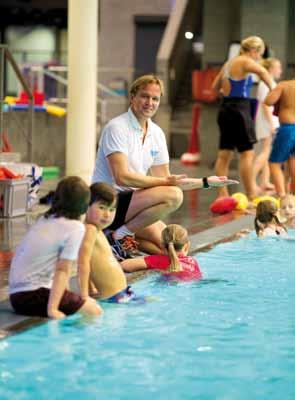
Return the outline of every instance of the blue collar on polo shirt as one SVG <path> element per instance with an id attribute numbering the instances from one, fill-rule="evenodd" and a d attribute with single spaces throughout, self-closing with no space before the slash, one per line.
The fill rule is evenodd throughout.
<path id="1" fill-rule="evenodd" d="M 129 107 L 128 112 L 128 116 L 131 124 L 133 128 L 141 134 L 143 134 L 143 129 L 140 125 L 138 121 L 131 108 L 132 107 Z M 150 128 L 150 119 L 148 119 L 147 122 L 148 126 L 147 127 L 147 135 L 149 134 Z"/>

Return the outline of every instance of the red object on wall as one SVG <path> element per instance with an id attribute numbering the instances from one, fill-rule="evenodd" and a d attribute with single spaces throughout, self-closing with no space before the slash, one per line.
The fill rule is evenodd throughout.
<path id="1" fill-rule="evenodd" d="M 38 105 L 42 106 L 44 102 L 45 98 L 44 93 L 42 92 L 34 91 L 33 93 L 34 101 L 34 105 Z M 29 102 L 29 98 L 27 93 L 23 91 L 20 94 L 19 98 L 17 99 L 15 103 L 18 104 L 28 104 Z"/>
<path id="2" fill-rule="evenodd" d="M 201 108 L 199 105 L 195 104 L 193 107 L 192 116 L 192 125 L 191 136 L 188 151 L 190 153 L 200 153 L 199 129 L 199 125 L 201 112 Z"/>
<path id="3" fill-rule="evenodd" d="M 192 89 L 193 99 L 197 101 L 208 103 L 212 103 L 216 101 L 218 96 L 216 92 L 211 88 L 213 82 L 215 78 L 219 72 L 219 69 L 215 68 L 209 68 L 204 70 L 196 70 L 192 72 Z"/>
<path id="4" fill-rule="evenodd" d="M 15 103 L 18 104 L 28 104 L 29 100 L 28 96 L 26 92 L 22 91 L 21 93 L 20 91 L 20 95 L 19 98 L 17 98 Z"/>
<path id="5" fill-rule="evenodd" d="M 42 106 L 44 104 L 45 96 L 43 92 L 34 91 L 33 93 L 34 99 L 34 103 L 35 105 L 39 105 Z"/>
<path id="6" fill-rule="evenodd" d="M 181 162 L 184 164 L 198 164 L 200 159 L 200 155 L 199 124 L 201 112 L 201 108 L 200 105 L 196 104 L 193 106 L 192 115 L 192 126 L 190 140 L 187 152 L 182 155 L 181 158 Z"/>

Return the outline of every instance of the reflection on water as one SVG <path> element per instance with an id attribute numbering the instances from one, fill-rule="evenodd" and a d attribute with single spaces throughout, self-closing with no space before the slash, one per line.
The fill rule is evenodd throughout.
<path id="1" fill-rule="evenodd" d="M 217 278 L 206 278 L 208 279 L 203 279 L 199 281 L 194 283 L 195 286 L 201 286 L 215 284 L 222 284 L 226 283 L 227 284 L 234 285 L 235 283 L 229 281 L 229 280 Z"/>

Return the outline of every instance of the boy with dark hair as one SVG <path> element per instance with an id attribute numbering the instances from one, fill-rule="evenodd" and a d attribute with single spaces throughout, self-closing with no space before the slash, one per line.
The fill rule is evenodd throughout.
<path id="1" fill-rule="evenodd" d="M 91 198 L 86 217 L 86 221 L 85 225 L 86 231 L 81 245 L 78 259 L 79 271 L 80 293 L 82 298 L 87 298 L 89 293 L 89 286 L 98 292 L 100 299 L 109 302 L 119 303 L 139 300 L 127 285 L 126 277 L 119 263 L 116 259 L 109 244 L 102 230 L 106 228 L 113 222 L 116 213 L 117 199 L 117 193 L 108 183 L 95 183 L 90 186 Z"/>

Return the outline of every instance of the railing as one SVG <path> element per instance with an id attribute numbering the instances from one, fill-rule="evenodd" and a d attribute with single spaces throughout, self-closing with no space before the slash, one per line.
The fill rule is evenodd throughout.
<path id="1" fill-rule="evenodd" d="M 47 98 L 47 102 L 52 103 L 56 103 L 66 105 L 67 103 L 67 91 L 68 81 L 67 76 L 68 70 L 67 66 L 49 66 L 45 68 L 40 65 L 30 66 L 30 75 L 31 86 L 34 86 L 39 91 L 44 92 Z M 127 104 L 127 100 L 126 93 L 118 94 L 117 92 L 98 82 L 97 87 L 98 121 L 101 126 L 105 124 L 108 120 L 108 108 L 112 105 L 123 102 Z M 56 86 L 55 91 L 56 95 L 53 97 L 47 94 L 45 88 L 45 77 L 52 79 Z M 115 68 L 102 68 L 98 70 L 99 73 L 121 71 L 123 69 Z"/>
<path id="2" fill-rule="evenodd" d="M 32 161 L 33 151 L 33 142 L 34 120 L 34 99 L 33 94 L 31 90 L 15 60 L 7 45 L 0 44 L 0 152 L 2 152 L 3 139 L 4 111 L 4 80 L 5 64 L 5 60 L 7 60 L 11 66 L 16 75 L 16 76 L 22 87 L 28 96 L 29 102 L 29 110 L 30 114 L 29 123 L 29 133 L 27 137 L 28 145 L 28 150 L 29 160 Z"/>

